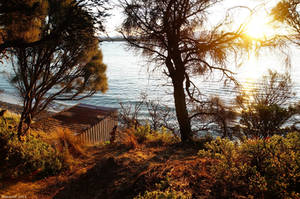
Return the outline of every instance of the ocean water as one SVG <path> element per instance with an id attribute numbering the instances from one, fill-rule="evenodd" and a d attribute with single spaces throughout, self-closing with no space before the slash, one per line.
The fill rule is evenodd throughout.
<path id="1" fill-rule="evenodd" d="M 157 100 L 162 104 L 168 105 L 170 107 L 174 107 L 172 92 L 172 87 L 169 79 L 162 75 L 160 69 L 152 71 L 155 67 L 155 63 L 150 63 L 138 52 L 128 49 L 125 42 L 102 42 L 100 46 L 103 52 L 104 62 L 107 66 L 107 71 L 109 90 L 105 93 L 100 92 L 91 97 L 80 101 L 80 103 L 84 103 L 101 106 L 119 108 L 120 102 L 125 103 L 134 104 L 140 101 L 141 93 L 146 93 L 149 99 Z M 275 69 L 279 71 L 290 70 L 294 83 L 294 90 L 296 94 L 294 101 L 300 100 L 300 65 L 297 69 L 297 55 L 299 51 L 294 50 L 292 57 L 296 57 L 291 64 L 295 66 L 290 68 L 281 67 L 283 64 L 283 58 L 278 59 L 278 55 L 271 54 L 258 60 L 252 58 L 247 60 L 244 67 L 232 69 L 238 73 L 237 78 L 246 90 L 256 86 L 255 80 L 263 74 L 265 74 L 268 68 Z M 218 96 L 223 99 L 230 104 L 235 97 L 237 92 L 234 88 L 233 84 L 225 85 L 220 81 L 221 77 L 217 74 L 213 74 L 208 78 L 204 78 L 194 77 L 195 82 L 199 87 L 202 93 L 206 96 Z M 8 82 L 9 74 L 12 70 L 8 63 L 5 62 L 0 65 L 0 100 L 16 104 L 21 104 L 20 100 L 14 87 Z M 56 110 L 78 103 L 73 102 L 56 102 L 58 108 L 53 107 Z M 142 113 L 147 114 L 144 108 Z"/>
<path id="2" fill-rule="evenodd" d="M 140 101 L 142 92 L 143 93 L 147 94 L 149 99 L 155 100 L 159 100 L 165 104 L 172 106 L 171 87 L 166 85 L 165 77 L 163 77 L 156 72 L 148 72 L 148 67 L 152 63 L 147 63 L 143 56 L 136 52 L 128 49 L 124 42 L 103 42 L 99 45 L 102 50 L 104 58 L 104 62 L 107 66 L 107 73 L 109 89 L 106 93 L 99 92 L 91 97 L 81 100 L 80 103 L 84 103 L 101 106 L 119 108 L 121 102 L 125 104 L 129 103 L 134 104 Z M 9 82 L 10 74 L 13 70 L 7 60 L 0 64 L 0 100 L 15 104 L 21 104 L 21 101 L 15 89 Z M 79 101 L 72 101 L 68 102 L 56 102 L 54 109 L 58 108 L 59 110 L 62 108 L 79 103 Z"/>

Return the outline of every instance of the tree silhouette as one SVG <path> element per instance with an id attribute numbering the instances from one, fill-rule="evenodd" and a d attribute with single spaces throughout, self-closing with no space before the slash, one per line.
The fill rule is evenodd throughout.
<path id="1" fill-rule="evenodd" d="M 25 134 L 28 130 L 34 117 L 42 111 L 46 109 L 54 100 L 79 100 L 90 96 L 98 91 L 105 92 L 107 89 L 106 66 L 102 61 L 102 54 L 98 47 L 98 40 L 96 36 L 96 30 L 94 18 L 91 13 L 75 1 L 66 1 L 49 0 L 45 5 L 46 9 L 37 14 L 38 18 L 32 26 L 29 32 L 39 32 L 28 37 L 26 37 L 28 31 L 25 27 L 24 34 L 18 28 L 14 29 L 13 34 L 16 38 L 21 37 L 20 43 L 16 42 L 18 39 L 11 40 L 14 45 L 9 47 L 14 74 L 11 82 L 14 84 L 23 100 L 23 108 L 18 129 L 18 133 L 19 137 Z M 44 1 L 38 1 L 38 4 L 34 4 L 31 8 L 39 7 Z M 10 30 L 10 24 L 7 22 L 6 31 Z M 31 19 L 25 23 L 32 24 Z M 33 13 L 29 10 L 29 17 Z M 22 16 L 25 11 L 21 11 Z"/>
<path id="2" fill-rule="evenodd" d="M 125 38 L 132 46 L 142 50 L 147 57 L 161 67 L 164 74 L 171 78 L 174 91 L 173 93 L 175 102 L 176 114 L 180 129 L 181 138 L 183 142 L 191 142 L 192 136 L 191 119 L 195 117 L 189 114 L 187 106 L 187 99 L 202 103 L 198 96 L 202 94 L 190 78 L 194 75 L 203 75 L 215 70 L 221 71 L 227 78 L 234 80 L 231 71 L 227 69 L 226 64 L 228 54 L 236 50 L 236 47 L 249 47 L 246 38 L 242 37 L 242 30 L 241 26 L 236 32 L 226 32 L 219 23 L 215 28 L 208 28 L 206 15 L 209 9 L 222 0 L 157 0 L 153 1 L 147 0 L 134 0 L 130 1 L 124 0 L 120 0 L 121 5 L 123 6 L 126 19 L 124 20 L 121 32 Z"/>
<path id="3" fill-rule="evenodd" d="M 34 0 L 12 0 L 8 1 L 4 0 L 0 0 L 0 58 L 3 56 L 8 49 L 16 47 L 33 47 L 49 41 L 56 40 L 65 30 L 71 31 L 71 29 L 75 27 L 74 31 L 78 31 L 78 27 L 75 26 L 80 26 L 81 19 L 78 23 L 68 16 L 68 13 L 60 13 L 61 19 L 61 22 L 54 25 L 49 32 L 45 32 L 43 24 L 47 23 L 48 17 L 54 15 L 50 13 L 54 13 L 57 12 L 56 17 L 58 13 L 62 11 L 61 6 L 66 6 L 71 4 L 79 8 L 84 9 L 92 20 L 93 26 L 100 31 L 104 31 L 103 22 L 104 19 L 107 15 L 107 8 L 106 4 L 108 0 Z M 84 28 L 82 28 L 81 33 L 85 34 Z"/>
<path id="4" fill-rule="evenodd" d="M 294 95 L 292 83 L 289 73 L 283 74 L 269 70 L 268 75 L 263 76 L 262 80 L 260 80 L 258 86 L 254 89 L 247 93 L 241 93 L 236 99 L 236 103 L 241 110 L 241 116 L 239 124 L 239 128 L 241 131 L 242 135 L 253 138 L 258 138 L 256 137 L 264 138 L 272 136 L 276 134 L 285 134 L 288 132 L 286 129 L 282 129 L 282 126 L 288 122 L 293 126 L 299 122 L 294 119 L 294 121 L 290 119 L 294 114 L 299 114 L 299 104 L 291 104 L 291 100 Z"/>
<path id="5" fill-rule="evenodd" d="M 277 21 L 287 24 L 292 30 L 298 34 L 298 38 L 296 35 L 296 37 L 299 41 L 300 27 L 300 14 L 298 8 L 300 1 L 298 0 L 281 0 L 272 10 L 271 15 L 273 15 L 274 19 Z"/>

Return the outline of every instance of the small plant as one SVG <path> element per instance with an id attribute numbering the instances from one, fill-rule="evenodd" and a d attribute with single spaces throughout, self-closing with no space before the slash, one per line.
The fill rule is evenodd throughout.
<path id="1" fill-rule="evenodd" d="M 178 143 L 180 142 L 180 138 L 175 136 L 175 135 L 164 127 L 160 127 L 162 128 L 158 131 L 153 131 L 150 133 L 146 134 L 146 141 L 151 144 L 166 145 Z"/>
<path id="2" fill-rule="evenodd" d="M 145 124 L 147 125 L 139 126 L 137 127 L 136 130 L 133 131 L 133 133 L 136 137 L 138 142 L 141 143 L 142 143 L 146 140 L 148 135 L 152 133 L 151 128 L 149 124 Z"/>
<path id="3" fill-rule="evenodd" d="M 191 194 L 180 192 L 172 190 L 166 190 L 164 191 L 157 190 L 153 191 L 146 191 L 142 196 L 141 194 L 134 198 L 135 199 L 188 199 L 192 198 L 191 195 Z"/>
<path id="4" fill-rule="evenodd" d="M 178 125 L 176 121 L 176 116 L 174 111 L 168 106 L 161 103 L 160 100 L 156 100 L 148 99 L 146 93 L 142 92 L 139 98 L 135 104 L 131 104 L 129 103 L 125 104 L 120 101 L 120 105 L 119 120 L 121 125 L 126 128 L 133 128 L 137 129 L 138 126 L 146 126 L 150 125 L 151 129 L 157 132 L 161 127 L 165 127 L 173 132 L 178 131 Z M 142 119 L 141 111 L 144 109 L 148 110 L 147 111 L 147 115 L 149 116 L 147 120 Z"/>
<path id="5" fill-rule="evenodd" d="M 0 178 L 16 178 L 20 176 L 28 175 L 33 174 L 39 177 L 47 176 L 56 174 L 65 168 L 65 164 L 63 155 L 61 154 L 54 148 L 49 144 L 44 141 L 41 137 L 34 135 L 29 134 L 28 136 L 22 138 L 22 141 L 19 140 L 17 134 L 16 130 L 4 127 L 0 128 L 0 162 L 1 160 L 0 168 L 1 172 L 0 174 Z"/>
<path id="6" fill-rule="evenodd" d="M 211 142 L 206 144 L 206 150 L 200 150 L 197 154 L 203 158 L 209 158 L 216 161 L 209 166 L 210 173 L 212 173 L 215 179 L 211 192 L 215 198 L 235 198 L 239 197 L 256 198 L 295 198 L 300 197 L 300 193 L 297 189 L 300 185 L 300 132 L 289 133 L 286 137 L 275 135 L 267 139 L 247 139 L 240 143 L 234 142 L 227 139 L 222 139 L 218 138 Z"/>
<path id="7" fill-rule="evenodd" d="M 264 138 L 269 137 L 276 134 L 281 135 L 285 134 L 288 130 L 281 128 L 291 117 L 299 111 L 299 107 L 294 107 L 290 106 L 289 108 L 280 107 L 279 105 L 275 104 L 268 105 L 264 104 L 251 104 L 247 110 L 243 110 L 241 116 L 240 124 L 244 135 L 248 137 L 253 138 L 257 137 Z"/>
<path id="8" fill-rule="evenodd" d="M 299 104 L 297 105 L 289 104 L 290 100 L 294 95 L 292 88 L 292 82 L 289 74 L 282 74 L 275 72 L 269 71 L 268 75 L 263 77 L 258 87 L 253 90 L 249 93 L 242 92 L 236 99 L 236 103 L 241 110 L 241 116 L 240 123 L 237 129 L 241 131 L 241 133 L 249 138 L 264 138 L 269 137 L 276 134 L 281 135 L 286 134 L 288 131 L 282 128 L 287 121 L 291 122 L 293 121 L 288 120 L 294 115 L 300 112 L 300 108 Z"/>
<path id="9" fill-rule="evenodd" d="M 136 130 L 133 129 L 126 129 L 120 132 L 120 140 L 121 146 L 122 144 L 125 148 L 130 149 L 136 149 L 138 146 L 138 142 L 136 137 L 133 132 Z"/>
<path id="10" fill-rule="evenodd" d="M 133 149 L 137 148 L 139 144 L 144 144 L 157 145 L 161 146 L 162 145 L 167 145 L 176 143 L 181 142 L 179 138 L 175 136 L 169 131 L 165 128 L 163 127 L 158 131 L 156 131 L 152 130 L 149 124 L 147 124 L 143 126 L 138 126 L 136 129 L 132 128 L 126 129 L 120 132 L 120 143 L 126 146 L 126 148 Z"/>
<path id="11" fill-rule="evenodd" d="M 16 127 L 19 121 L 20 117 L 18 114 L 5 110 L 2 110 L 2 115 L 0 117 L 0 129 L 12 129 Z"/>
<path id="12" fill-rule="evenodd" d="M 60 153 L 64 153 L 72 155 L 72 157 L 77 157 L 86 155 L 85 154 L 85 152 L 83 148 L 83 145 L 77 137 L 68 129 L 61 128 L 57 128 L 51 132 L 46 134 L 44 133 L 40 133 L 45 141 L 50 144 Z"/>
<path id="13" fill-rule="evenodd" d="M 137 127 L 137 129 L 132 131 L 134 132 L 133 133 L 136 137 L 138 142 L 141 143 L 147 143 L 154 144 L 156 143 L 160 145 L 171 144 L 173 144 L 181 141 L 180 140 L 177 136 L 176 138 L 173 133 L 168 130 L 164 127 L 161 127 L 160 130 L 152 130 L 150 124 L 147 123 L 146 125 Z"/>

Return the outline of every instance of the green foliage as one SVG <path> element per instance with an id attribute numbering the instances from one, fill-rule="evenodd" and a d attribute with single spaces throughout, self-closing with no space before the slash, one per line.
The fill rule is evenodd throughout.
<path id="1" fill-rule="evenodd" d="M 277 4 L 272 10 L 271 14 L 274 18 L 275 20 L 288 25 L 289 27 L 290 28 L 298 34 L 300 33 L 299 31 L 300 21 L 299 11 L 298 7 L 300 2 L 297 0 L 282 0 L 277 3 Z M 297 37 L 296 38 L 298 41 Z"/>
<path id="2" fill-rule="evenodd" d="M 107 91 L 108 87 L 108 84 L 106 74 L 105 74 L 107 66 L 103 63 L 103 56 L 101 51 L 97 48 L 92 51 L 93 55 L 88 63 L 85 67 L 86 76 L 85 76 L 88 80 L 89 78 L 91 79 L 87 82 L 90 82 L 90 86 L 89 84 L 86 89 L 89 90 L 95 90 L 103 92 L 103 93 Z"/>
<path id="3" fill-rule="evenodd" d="M 142 195 L 141 193 L 133 199 L 188 199 L 192 198 L 192 195 L 188 192 L 177 191 L 171 188 L 170 185 L 169 179 L 168 177 L 164 180 L 160 181 L 160 183 L 155 184 L 156 189 L 151 191 L 145 191 Z"/>
<path id="4" fill-rule="evenodd" d="M 169 131 L 166 128 L 162 127 L 159 131 L 155 131 L 151 129 L 150 124 L 147 124 L 143 126 L 138 126 L 136 130 L 133 131 L 134 136 L 136 137 L 138 142 L 141 143 L 145 142 L 146 143 L 150 143 L 155 144 L 153 143 L 160 144 L 173 144 L 179 142 L 179 139 L 176 137 Z"/>
<path id="5" fill-rule="evenodd" d="M 218 138 L 210 143 L 206 144 L 206 150 L 199 150 L 198 155 L 204 158 L 209 158 L 216 161 L 209 166 L 209 171 L 214 175 L 215 181 L 211 191 L 214 197 L 219 198 L 236 198 L 240 197 L 255 198 L 295 198 L 300 197 L 300 193 L 296 188 L 300 186 L 300 132 L 289 133 L 286 137 L 275 135 L 268 139 L 247 139 L 240 143 L 233 142 L 227 139 L 222 139 Z"/>
<path id="6" fill-rule="evenodd" d="M 104 15 L 95 16 L 96 13 L 103 13 L 95 7 L 93 11 L 88 7 L 96 4 L 100 6 L 102 0 L 96 1 L 90 1 L 90 5 L 85 1 L 62 0 L 58 1 L 46 0 L 32 0 L 28 1 L 14 0 L 8 3 L 0 1 L 0 14 L 2 17 L 0 20 L 0 35 L 0 55 L 4 49 L 10 48 L 10 53 L 8 56 L 15 58 L 10 59 L 12 67 L 11 82 L 16 88 L 23 101 L 23 109 L 18 130 L 19 136 L 27 132 L 34 117 L 49 106 L 54 100 L 79 100 L 91 96 L 99 91 L 104 92 L 108 89 L 106 73 L 106 66 L 103 62 L 103 57 L 99 45 L 99 41 L 96 35 L 100 29 L 99 18 Z"/>
<path id="7" fill-rule="evenodd" d="M 182 142 L 190 143 L 193 136 L 190 114 L 188 109 L 190 102 L 195 102 L 200 106 L 205 103 L 202 100 L 202 92 L 191 79 L 196 75 L 203 76 L 210 74 L 214 70 L 223 72 L 224 76 L 231 80 L 235 80 L 231 72 L 227 69 L 228 58 L 233 54 L 237 56 L 243 53 L 237 53 L 243 51 L 248 51 L 251 47 L 249 40 L 242 36 L 243 27 L 236 30 L 231 29 L 229 32 L 223 30 L 228 30 L 222 25 L 231 23 L 229 17 L 217 23 L 215 27 L 205 25 L 209 18 L 208 11 L 222 1 L 184 0 L 175 0 L 171 1 L 159 0 L 154 1 L 136 0 L 132 1 L 120 0 L 125 17 L 120 31 L 132 47 L 142 50 L 143 54 L 151 60 L 157 63 L 155 69 L 162 67 L 161 71 L 171 80 L 174 92 L 175 109 Z M 201 32 L 206 34 L 195 34 L 195 29 Z M 130 39 L 134 34 L 134 39 Z"/>
<path id="8" fill-rule="evenodd" d="M 1 172 L 0 174 L 0 178 L 14 178 L 25 175 L 32 174 L 36 175 L 40 177 L 51 175 L 53 175 L 61 171 L 65 167 L 64 164 L 63 156 L 56 151 L 53 147 L 45 142 L 40 138 L 36 136 L 30 135 L 26 136 L 22 142 L 19 140 L 16 131 L 12 129 L 9 129 L 5 127 L 0 128 L 0 159 L 1 163 L 0 168 Z"/>
<path id="9" fill-rule="evenodd" d="M 282 129 L 282 127 L 291 117 L 299 112 L 299 105 L 289 104 L 289 100 L 295 95 L 292 91 L 292 84 L 291 79 L 289 74 L 281 74 L 270 70 L 267 76 L 263 76 L 263 77 L 258 87 L 251 91 L 247 94 L 243 93 L 236 98 L 237 105 L 241 108 L 240 123 L 239 128 L 242 134 L 246 136 L 251 138 L 256 137 L 260 137 L 265 138 L 277 134 L 283 134 L 287 132 L 286 130 Z"/>
<path id="10" fill-rule="evenodd" d="M 5 129 L 9 128 L 11 129 L 15 126 L 16 126 L 20 119 L 19 115 L 11 112 L 9 111 L 7 111 L 5 112 L 3 117 L 0 117 L 0 129 Z M 1 112 L 1 108 L 0 110 Z"/>
<path id="11" fill-rule="evenodd" d="M 151 128 L 149 124 L 147 124 L 143 126 L 139 126 L 133 131 L 134 137 L 135 135 L 137 139 L 140 143 L 145 141 L 148 134 L 149 135 L 151 132 Z"/>
<path id="12" fill-rule="evenodd" d="M 173 190 L 159 191 L 161 190 L 157 190 L 153 191 L 150 191 L 152 192 L 146 191 L 142 196 L 141 194 L 138 196 L 133 199 L 187 199 L 192 198 L 191 195 L 187 195 L 186 193 L 178 192 Z"/>
<path id="13" fill-rule="evenodd" d="M 242 125 L 243 132 L 245 136 L 252 137 L 268 137 L 277 134 L 281 134 L 285 131 L 280 128 L 290 117 L 296 113 L 296 108 L 292 107 L 286 108 L 281 107 L 276 104 L 269 105 L 261 104 L 251 104 L 247 110 L 243 110 L 241 116 L 240 124 Z"/>
<path id="14" fill-rule="evenodd" d="M 0 22 L 0 54 L 4 48 L 19 46 L 30 42 L 30 46 L 46 41 L 52 41 L 56 39 L 58 35 L 67 33 L 66 31 L 74 30 L 74 28 L 80 28 L 82 30 L 82 35 L 88 32 L 87 28 L 84 24 L 80 24 L 83 20 L 70 16 L 70 12 L 75 11 L 77 16 L 83 14 L 74 9 L 70 10 L 66 10 L 71 4 L 79 8 L 85 9 L 88 13 L 84 16 L 84 20 L 88 18 L 92 18 L 94 27 L 101 31 L 104 31 L 103 20 L 107 15 L 106 11 L 107 11 L 106 4 L 107 0 L 87 1 L 61 0 L 57 1 L 49 0 L 0 0 L 0 13 L 1 17 Z M 52 24 L 47 27 L 43 24 L 52 21 L 56 21 L 54 25 Z M 47 28 L 49 28 L 46 33 L 42 31 Z M 88 7 L 95 7 L 92 11 Z M 80 41 L 81 37 L 76 39 Z M 76 42 L 75 38 L 72 42 Z"/>
<path id="15" fill-rule="evenodd" d="M 39 39 L 41 31 L 41 24 L 46 14 L 48 7 L 48 0 L 32 0 L 28 1 L 20 0 L 5 1 L 1 0 L 0 7 L 1 17 L 0 21 L 1 27 L 0 29 L 3 34 L 1 34 L 2 40 L 12 41 L 12 40 L 28 42 L 33 42 Z"/>

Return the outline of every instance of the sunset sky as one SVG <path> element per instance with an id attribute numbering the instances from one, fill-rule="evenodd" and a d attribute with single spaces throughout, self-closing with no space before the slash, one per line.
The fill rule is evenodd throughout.
<path id="1" fill-rule="evenodd" d="M 240 26 L 240 24 L 247 24 L 245 29 L 248 36 L 257 39 L 262 39 L 265 37 L 271 37 L 277 33 L 283 34 L 280 29 L 275 30 L 273 26 L 269 23 L 272 19 L 269 15 L 273 7 L 277 4 L 278 0 L 248 0 L 232 1 L 227 0 L 210 10 L 209 17 L 209 21 L 208 25 L 214 26 L 217 23 L 224 19 L 226 12 L 223 11 L 230 9 L 229 11 L 233 18 L 233 23 L 231 28 L 233 30 Z M 258 58 L 254 52 L 250 53 L 248 58 L 241 68 L 236 69 L 239 77 L 242 81 L 253 82 L 267 72 L 268 68 L 280 71 L 287 70 L 284 66 L 286 57 L 283 55 L 277 52 L 270 52 L 267 50 L 262 52 Z M 115 4 L 110 12 L 111 16 L 107 20 L 107 32 L 109 36 L 119 36 L 118 32 L 116 31 L 121 24 L 123 19 L 122 8 L 118 7 L 117 0 L 113 0 Z M 252 16 L 250 11 L 253 11 Z"/>
<path id="2" fill-rule="evenodd" d="M 223 11 L 232 8 L 230 12 L 234 14 L 235 18 L 234 19 L 235 26 L 245 22 L 249 22 L 249 27 L 247 32 L 252 36 L 255 34 L 259 36 L 267 35 L 272 34 L 272 29 L 266 24 L 270 18 L 266 16 L 270 12 L 271 8 L 275 6 L 278 0 L 245 0 L 235 1 L 224 0 L 224 2 L 213 8 L 209 13 L 214 17 L 210 17 L 210 23 L 212 24 L 217 23 L 224 18 L 225 12 Z M 118 35 L 117 31 L 116 31 L 121 24 L 124 17 L 122 13 L 122 9 L 118 4 L 118 0 L 112 0 L 112 4 L 113 10 L 112 8 L 110 12 L 111 16 L 107 19 L 106 26 L 107 31 L 110 36 L 116 36 Z M 249 9 L 251 9 L 255 12 L 250 21 L 250 14 Z M 239 9 L 233 7 L 239 7 L 237 6 L 246 7 Z"/>

